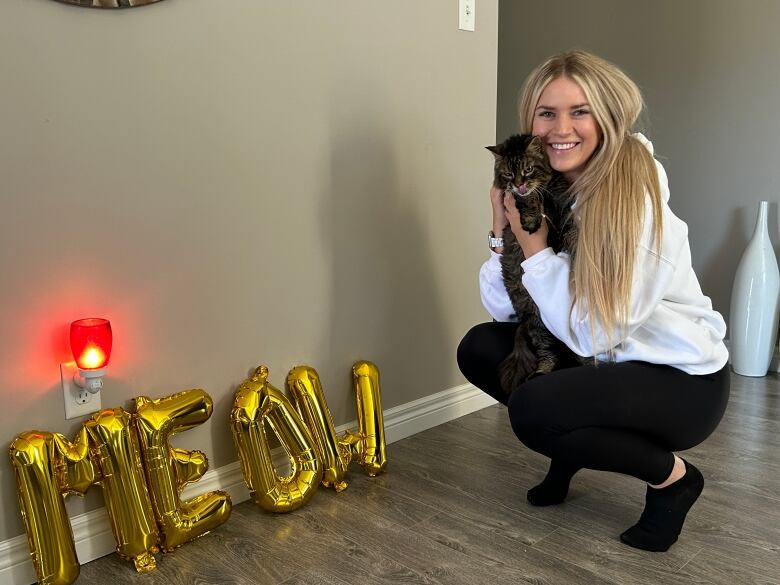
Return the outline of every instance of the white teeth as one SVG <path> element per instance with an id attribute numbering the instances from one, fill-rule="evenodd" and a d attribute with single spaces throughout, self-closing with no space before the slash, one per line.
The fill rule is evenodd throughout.
<path id="1" fill-rule="evenodd" d="M 574 147 L 578 143 L 551 143 L 550 145 L 553 149 L 558 150 L 564 150 L 569 149 Z"/>

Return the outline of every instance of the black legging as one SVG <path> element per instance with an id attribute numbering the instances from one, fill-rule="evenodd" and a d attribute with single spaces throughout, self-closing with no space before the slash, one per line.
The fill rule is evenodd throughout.
<path id="1" fill-rule="evenodd" d="M 692 375 L 670 366 L 635 361 L 568 368 L 531 379 L 507 397 L 499 383 L 498 366 L 513 348 L 516 323 L 493 322 L 477 325 L 468 332 L 458 347 L 457 359 L 461 371 L 470 382 L 507 406 L 512 427 L 519 440 L 530 448 L 574 469 L 585 468 L 617 472 L 634 476 L 652 484 L 661 484 L 670 476 L 674 463 L 673 452 L 688 449 L 699 444 L 712 433 L 722 418 L 728 401 L 730 381 L 728 366 L 715 373 L 707 375 Z"/>

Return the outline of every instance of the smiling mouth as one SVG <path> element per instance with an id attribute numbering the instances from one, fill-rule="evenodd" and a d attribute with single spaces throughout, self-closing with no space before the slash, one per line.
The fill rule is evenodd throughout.
<path id="1" fill-rule="evenodd" d="M 578 142 L 569 142 L 565 143 L 550 143 L 549 145 L 554 151 L 563 152 L 571 150 L 579 144 Z"/>

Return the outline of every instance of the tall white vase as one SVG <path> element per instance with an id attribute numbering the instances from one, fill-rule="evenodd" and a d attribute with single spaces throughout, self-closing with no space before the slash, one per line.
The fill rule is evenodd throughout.
<path id="1" fill-rule="evenodd" d="M 737 268 L 732 291 L 729 328 L 730 332 L 732 368 L 738 375 L 760 377 L 766 375 L 772 358 L 777 339 L 778 321 L 780 314 L 780 273 L 774 251 L 769 236 L 767 223 L 768 209 L 768 201 L 761 201 L 754 233 L 743 254 Z"/>

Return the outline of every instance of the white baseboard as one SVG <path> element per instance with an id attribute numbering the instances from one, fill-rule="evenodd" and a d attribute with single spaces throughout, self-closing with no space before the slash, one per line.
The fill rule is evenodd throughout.
<path id="1" fill-rule="evenodd" d="M 470 384 L 465 384 L 384 411 L 386 441 L 389 444 L 497 403 L 491 398 Z M 105 508 L 100 508 L 71 518 L 77 554 L 81 565 L 114 552 L 115 544 Z M 0 585 L 28 585 L 37 581 L 31 560 L 26 535 L 21 535 L 0 543 Z M 229 493 L 234 504 L 249 499 L 249 492 L 244 482 L 239 462 L 235 461 L 219 468 L 207 471 L 199 481 L 185 488 L 181 496 L 185 499 L 213 490 L 222 489 Z M 275 463 L 281 467 L 286 459 L 286 453 L 280 448 L 273 452 Z M 338 433 L 356 428 L 357 422 L 353 421 L 337 428 Z"/>

